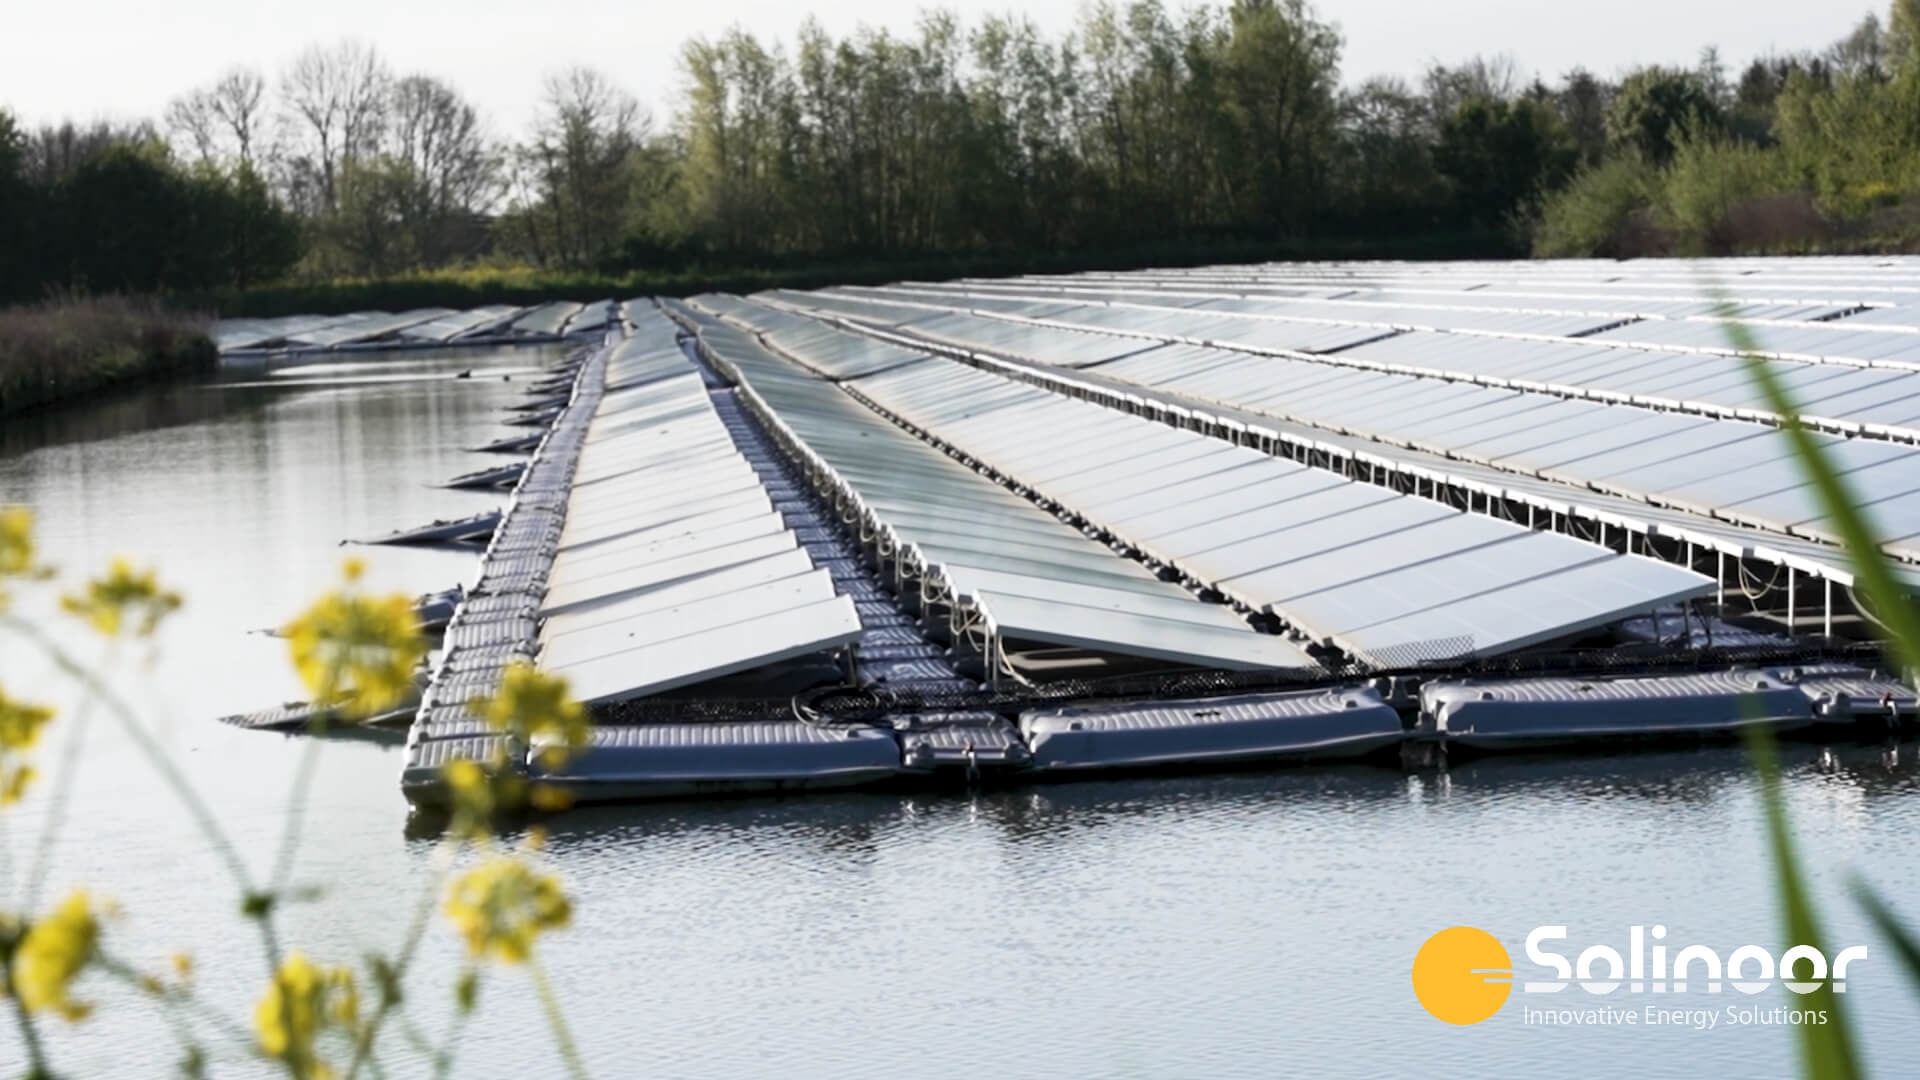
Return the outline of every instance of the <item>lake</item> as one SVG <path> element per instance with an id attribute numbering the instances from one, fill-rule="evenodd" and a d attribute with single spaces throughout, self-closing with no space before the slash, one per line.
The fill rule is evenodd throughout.
<path id="1" fill-rule="evenodd" d="M 1420 1009 L 1408 978 L 1415 951 L 1433 932 L 1462 923 L 1493 932 L 1528 976 L 1522 942 L 1535 925 L 1566 925 L 1568 957 L 1589 943 L 1626 950 L 1629 925 L 1663 924 L 1675 946 L 1782 942 L 1753 781 L 1739 750 L 1721 749 L 1488 761 L 1414 773 L 1383 767 L 1285 770 L 930 795 L 871 794 L 584 809 L 553 819 L 545 858 L 577 900 L 573 927 L 542 940 L 541 952 L 591 1072 L 608 1077 L 1241 1077 L 1601 1073 L 1657 1077 L 1776 1074 L 1793 1069 L 1793 1031 L 1780 1025 L 1545 1027 L 1522 1006 L 1643 1008 L 1648 996 L 1515 995 L 1498 1015 L 1473 1027 L 1448 1027 Z M 281 642 L 262 635 L 335 581 L 343 553 L 364 554 L 369 586 L 418 594 L 471 579 L 471 553 L 338 546 L 342 541 L 496 506 L 501 497 L 428 486 L 496 460 L 461 450 L 507 433 L 500 410 L 557 351 L 532 349 L 422 353 L 243 371 L 0 423 L 0 500 L 34 505 L 46 556 L 72 574 L 95 573 L 124 552 L 188 598 L 158 639 L 111 655 L 77 626 L 60 637 L 114 676 L 263 877 L 284 833 L 289 788 L 311 741 L 229 728 L 214 718 L 300 697 Z M 196 956 L 200 994 L 244 1025 L 266 977 L 257 944 L 216 855 L 107 714 L 88 712 L 19 639 L 0 637 L 0 681 L 12 694 L 70 707 L 37 756 L 44 776 L 30 800 L 5 812 L 0 886 L 15 905 L 42 864 L 47 899 L 83 885 L 122 903 L 105 941 L 115 958 L 158 971 L 176 948 Z M 1878 1074 L 1901 1074 L 1920 1047 L 1920 1000 L 1843 892 L 1858 873 L 1919 920 L 1920 867 L 1907 847 L 1920 823 L 1916 746 L 1789 747 L 1789 804 L 1826 916 L 1830 946 L 1869 944 L 1844 997 Z M 320 745 L 313 793 L 291 878 L 320 892 L 287 910 L 287 935 L 320 962 L 341 963 L 397 944 L 430 871 L 435 839 L 409 833 L 395 741 L 333 739 Z M 178 1056 L 167 1026 L 148 1004 L 96 974 L 80 985 L 101 1011 L 81 1026 L 51 1025 L 50 1046 L 62 1076 L 156 1077 Z M 459 1032 L 456 1075 L 542 1077 L 562 1074 L 525 972 L 500 968 L 482 982 L 479 1008 Z M 427 1042 L 446 1039 L 461 943 L 436 915 L 406 1016 Z M 1761 995 L 1691 993 L 1659 1001 L 1663 1007 L 1767 1009 L 1799 1002 L 1778 986 Z M 264 1075 L 239 1044 L 207 1028 L 216 1077 Z M 78 734 L 80 767 L 64 814 L 48 799 L 67 745 Z M 432 1076 L 430 1062 L 391 1039 L 388 1076 Z M 20 1049 L 0 1037 L 0 1074 L 20 1072 Z M 60 624 L 45 596 L 22 606 Z"/>

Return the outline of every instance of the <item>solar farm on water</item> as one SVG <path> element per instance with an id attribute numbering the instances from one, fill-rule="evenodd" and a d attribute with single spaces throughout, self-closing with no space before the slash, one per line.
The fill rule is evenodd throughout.
<path id="1" fill-rule="evenodd" d="M 498 511 L 395 533 L 387 542 L 470 543 L 479 553 L 473 579 L 439 599 L 441 645 L 410 723 L 402 785 L 416 802 L 437 800 L 441 765 L 461 757 L 506 760 L 585 801 L 973 779 L 1050 779 L 1106 772 L 1357 758 L 1425 762 L 1436 755 L 1727 736 L 1756 723 L 1790 735 L 1884 737 L 1916 716 L 1912 674 L 1889 670 L 1873 646 L 1875 616 L 1748 365 L 1771 366 L 1862 504 L 1904 586 L 1920 588 L 1920 259 L 1809 258 L 1712 261 L 1272 264 L 445 311 L 226 322 L 215 331 L 230 361 L 271 363 L 279 353 L 562 339 L 575 350 L 509 417 L 488 465 L 456 481 L 502 492 Z M 517 657 L 562 676 L 595 716 L 590 746 L 555 773 L 467 711 Z M 1759 356 L 1741 356 L 1727 333 L 1735 319 L 1759 338 Z"/>

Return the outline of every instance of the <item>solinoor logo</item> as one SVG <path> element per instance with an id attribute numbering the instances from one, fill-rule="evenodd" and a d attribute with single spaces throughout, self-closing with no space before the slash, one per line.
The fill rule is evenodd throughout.
<path id="1" fill-rule="evenodd" d="M 1511 991 L 1513 971 L 1507 951 L 1495 937 L 1475 927 L 1455 926 L 1430 937 L 1415 956 L 1411 978 L 1417 998 L 1431 1015 L 1450 1024 L 1471 1025 L 1491 1017 L 1503 1006 Z"/>
<path id="2" fill-rule="evenodd" d="M 1587 946 L 1572 958 L 1554 946 L 1568 938 L 1567 926 L 1536 926 L 1525 939 L 1526 957 L 1547 977 L 1518 980 L 1508 952 L 1496 937 L 1475 927 L 1455 926 L 1432 935 L 1416 953 L 1411 974 L 1416 997 L 1433 1017 L 1458 1026 L 1479 1023 L 1500 1011 L 1517 983 L 1526 994 L 1556 994 L 1576 987 L 1586 994 L 1602 996 L 1617 992 L 1662 995 L 1661 1000 L 1688 993 L 1720 994 L 1727 988 L 1751 996 L 1778 983 L 1794 994 L 1806 995 L 1828 984 L 1835 993 L 1845 992 L 1849 966 L 1868 958 L 1866 945 L 1844 947 L 1832 961 L 1812 945 L 1795 945 L 1778 956 L 1761 945 L 1739 945 L 1725 957 L 1709 946 L 1694 944 L 1676 948 L 1666 943 L 1666 926 L 1629 926 L 1625 953 L 1605 943 Z M 1647 1013 L 1665 1012 L 1648 1004 Z"/>

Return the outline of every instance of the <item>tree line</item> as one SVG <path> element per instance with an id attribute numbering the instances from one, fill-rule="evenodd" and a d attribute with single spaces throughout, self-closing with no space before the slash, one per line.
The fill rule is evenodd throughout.
<path id="1" fill-rule="evenodd" d="M 495 263 L 596 273 L 1024 252 L 1205 251 L 1229 245 L 1405 247 L 1410 238 L 1437 237 L 1449 253 L 1617 254 L 1912 243 L 1920 185 L 1920 0 L 1903 0 L 1824 50 L 1764 57 L 1731 74 L 1711 48 L 1688 66 L 1643 68 L 1614 78 L 1579 69 L 1547 81 L 1504 56 L 1433 65 L 1420 77 L 1342 81 L 1340 32 L 1302 0 L 1236 0 L 1173 11 L 1156 0 L 1101 0 L 1067 32 L 1051 36 L 1016 14 L 966 22 L 934 10 L 908 35 L 867 28 L 839 38 L 811 22 L 789 43 L 738 30 L 686 43 L 679 58 L 682 91 L 670 116 L 658 118 L 604 73 L 579 67 L 550 76 L 529 131 L 500 138 L 458 89 L 432 76 L 399 72 L 358 41 L 310 48 L 273 76 L 244 66 L 173 101 L 156 124 L 23 130 L 0 112 L 1 293 L 18 297 L 52 289 L 208 289 L 278 279 L 317 282 Z"/>
<path id="2" fill-rule="evenodd" d="M 184 167 L 152 125 L 79 127 L 67 124 L 31 132 L 22 130 L 7 113 L 0 111 L 0 301 L 86 293 L 147 293 L 214 285 L 246 287 L 286 275 L 302 255 L 301 225 L 259 172 L 246 168 Z"/>

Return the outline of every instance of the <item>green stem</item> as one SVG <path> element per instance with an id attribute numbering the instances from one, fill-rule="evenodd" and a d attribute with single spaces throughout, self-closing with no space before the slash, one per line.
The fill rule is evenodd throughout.
<path id="1" fill-rule="evenodd" d="M 1786 812 L 1779 765 L 1771 732 L 1761 726 L 1749 729 L 1748 745 L 1758 773 L 1760 794 L 1778 895 L 1785 918 L 1788 944 L 1824 949 L 1824 940 L 1818 927 L 1811 897 L 1801 871 Z M 1805 1022 L 1796 1025 L 1804 1073 L 1815 1080 L 1857 1080 L 1861 1075 L 1845 1010 L 1830 983 L 1822 983 L 1814 990 L 1807 1003 L 1826 1018 L 1821 1023 Z"/>
<path id="2" fill-rule="evenodd" d="M 250 1044 L 254 1038 L 252 1033 L 228 1017 L 193 996 L 190 990 L 183 988 L 164 988 L 156 997 L 176 1019 L 190 1013 L 220 1030 L 224 1038 L 241 1045 Z M 102 970 L 144 993 L 141 974 L 129 964 L 111 957 L 104 956 L 99 960 Z"/>
<path id="3" fill-rule="evenodd" d="M 1840 474 L 1803 424 L 1797 406 L 1781 381 L 1761 354 L 1760 343 L 1749 328 L 1734 318 L 1734 309 L 1724 297 L 1724 292 L 1709 284 L 1710 294 L 1719 299 L 1717 313 L 1729 321 L 1724 324 L 1727 337 L 1741 357 L 1750 375 L 1759 388 L 1770 410 L 1780 417 L 1781 428 L 1833 529 L 1839 534 L 1857 580 L 1857 589 L 1868 597 L 1887 634 L 1885 640 L 1895 657 L 1910 670 L 1920 669 L 1920 609 L 1915 608 L 1889 568 L 1887 558 L 1847 480 Z"/>
<path id="4" fill-rule="evenodd" d="M 51 790 L 46 818 L 35 844 L 33 860 L 28 871 L 22 909 L 24 915 L 38 909 L 40 895 L 51 872 L 54 855 L 54 843 L 64 825 L 87 731 L 98 695 L 90 689 L 81 702 L 58 766 L 58 772 Z M 111 645 L 103 667 L 110 669 L 118 647 Z"/>
<path id="5" fill-rule="evenodd" d="M 160 1001 L 162 1006 L 161 1013 L 182 1051 L 190 1056 L 200 1051 L 193 1039 L 191 1031 L 174 1002 L 170 1000 L 172 992 L 162 988 L 156 994 L 143 986 L 140 975 L 124 964 L 102 957 L 99 964 L 105 971 Z"/>
<path id="6" fill-rule="evenodd" d="M 268 889 L 277 898 L 286 887 L 292 872 L 303 826 L 309 791 L 317 766 L 317 761 L 322 743 L 319 738 L 309 738 L 302 754 L 287 807 L 283 832 Z"/>
<path id="7" fill-rule="evenodd" d="M 210 810 L 175 764 L 134 715 L 125 702 L 109 688 L 99 676 L 74 660 L 60 645 L 35 626 L 10 614 L 0 614 L 0 625 L 7 626 L 36 644 L 58 668 L 104 702 L 121 728 L 174 793 L 212 847 L 245 897 L 257 895 L 244 862 Z M 280 962 L 280 949 L 269 911 L 256 918 L 267 955 L 269 976 L 277 975 Z"/>
<path id="8" fill-rule="evenodd" d="M 450 841 L 443 840 L 436 846 L 428 880 L 415 904 L 401 948 L 395 959 L 392 976 L 395 985 L 402 985 L 428 925 L 434 900 L 438 895 L 451 860 L 452 848 Z M 361 1069 L 372 1065 L 371 1056 L 379 1031 L 399 1003 L 383 990 L 382 999 L 373 1016 L 362 1029 L 355 1041 L 354 1053 L 346 1074 L 347 1080 L 355 1080 Z"/>
<path id="9" fill-rule="evenodd" d="M 0 891 L 11 892 L 12 888 L 13 863 L 12 856 L 12 832 L 8 825 L 8 815 L 0 812 Z"/>
<path id="10" fill-rule="evenodd" d="M 434 1073 L 435 1080 L 446 1080 L 450 1076 L 460 1043 L 460 1037 L 471 1015 L 471 1010 L 457 1009 L 450 1023 L 444 1044 L 439 1052 L 434 1055 L 435 1068 Z M 475 974 L 477 994 L 480 973 L 476 970 Z"/>
<path id="11" fill-rule="evenodd" d="M 587 1075 L 569 1031 L 557 999 L 537 957 L 529 956 L 527 966 L 561 1055 L 568 1067 L 570 1075 L 578 1080 L 584 1080 Z"/>
<path id="12" fill-rule="evenodd" d="M 237 884 L 248 894 L 254 891 L 248 871 L 230 841 L 221 830 L 215 817 L 176 766 L 133 715 L 130 708 L 96 675 L 77 662 L 40 629 L 12 615 L 0 615 L 0 621 L 34 642 L 65 673 L 100 698 L 138 749 L 146 756 L 186 809 L 209 841 Z"/>
<path id="13" fill-rule="evenodd" d="M 29 1067 L 26 1075 L 29 1080 L 51 1080 L 52 1076 L 33 1018 L 17 995 L 12 1000 L 17 1022 L 28 1057 Z"/>
<path id="14" fill-rule="evenodd" d="M 317 768 L 317 760 L 330 717 L 328 712 L 320 711 L 309 724 L 309 740 L 304 748 L 287 807 L 283 832 L 270 881 L 269 889 L 276 898 L 282 893 L 292 872 L 304 823 L 311 784 Z M 342 660 L 336 657 L 329 668 L 326 687 L 337 686 Z"/>

